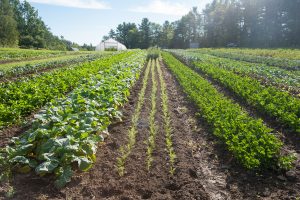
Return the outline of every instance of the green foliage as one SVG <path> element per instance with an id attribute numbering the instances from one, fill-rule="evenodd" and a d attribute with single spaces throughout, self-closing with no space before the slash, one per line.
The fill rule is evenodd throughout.
<path id="1" fill-rule="evenodd" d="M 70 50 L 71 45 L 73 45 L 72 42 L 66 40 L 53 35 L 50 30 L 45 24 L 40 17 L 37 10 L 31 6 L 29 2 L 25 1 L 13 0 L 0 0 L 0 46 L 9 46 L 7 47 L 20 46 L 26 48 L 43 48 L 59 50 Z"/>
<path id="2" fill-rule="evenodd" d="M 157 69 L 159 77 L 161 88 L 161 95 L 162 101 L 161 105 L 162 105 L 163 116 L 165 135 L 165 140 L 169 157 L 170 170 L 169 171 L 172 176 L 175 172 L 175 166 L 176 154 L 173 147 L 172 136 L 171 120 L 169 111 L 168 106 L 168 96 L 167 91 L 166 84 L 163 77 L 161 67 L 159 63 L 158 58 L 156 61 Z"/>
<path id="3" fill-rule="evenodd" d="M 155 116 L 157 112 L 156 98 L 157 96 L 157 86 L 158 84 L 155 75 L 156 61 L 151 59 L 149 62 L 151 63 L 151 77 L 152 81 L 151 100 L 151 109 L 149 117 L 150 134 L 149 135 L 147 143 L 148 143 L 147 152 L 147 168 L 149 172 L 153 161 L 152 155 L 153 151 L 155 148 L 155 141 L 157 133 L 158 127 L 156 123 Z"/>
<path id="4" fill-rule="evenodd" d="M 288 156 L 283 156 L 279 158 L 278 164 L 280 168 L 285 170 L 289 170 L 293 168 L 293 164 L 297 159 L 298 158 L 294 155 L 286 155 Z"/>
<path id="5" fill-rule="evenodd" d="M 10 5 L 10 1 L 8 0 L 1 0 L 0 3 L 0 46 L 5 47 L 11 47 L 16 46 L 18 42 L 18 38 L 17 23 L 15 19 L 14 18 L 13 10 L 11 6 Z"/>
<path id="6" fill-rule="evenodd" d="M 211 126 L 215 135 L 227 146 L 228 150 L 232 152 L 236 159 L 242 163 L 247 169 L 268 168 L 277 166 L 280 158 L 280 149 L 282 145 L 281 141 L 274 136 L 271 132 L 272 130 L 265 126 L 262 120 L 258 120 L 254 119 L 244 112 L 241 107 L 225 97 L 221 94 L 207 81 L 195 72 L 184 65 L 168 53 L 162 52 L 164 60 L 179 82 L 191 100 L 193 100 L 200 109 L 200 114 Z"/>
<path id="7" fill-rule="evenodd" d="M 216 65 L 201 60 L 201 62 L 194 62 L 196 68 L 200 70 L 220 83 L 232 91 L 238 96 L 245 100 L 248 104 L 256 108 L 260 111 L 272 117 L 277 121 L 289 129 L 293 132 L 300 133 L 300 100 L 297 98 L 292 96 L 286 92 L 281 91 L 274 87 L 266 87 L 260 84 L 258 81 L 248 77 L 243 77 L 232 72 L 228 70 L 220 68 Z"/>
<path id="8" fill-rule="evenodd" d="M 147 58 L 148 60 L 152 59 L 155 60 L 159 58 L 160 54 L 160 49 L 156 47 L 150 47 L 149 49 L 148 47 L 147 54 Z"/>
<path id="9" fill-rule="evenodd" d="M 286 59 L 288 58 L 286 57 L 290 57 L 287 52 L 291 52 L 293 51 L 284 50 L 286 51 L 284 55 L 285 56 L 280 56 L 280 51 L 274 52 L 274 50 L 268 50 L 263 51 L 263 49 L 259 50 L 248 50 L 235 49 L 231 50 L 225 49 L 198 49 L 200 50 L 196 50 L 196 52 L 208 53 L 209 54 L 220 57 L 232 59 L 245 61 L 253 63 L 260 63 L 269 66 L 273 66 L 289 70 L 299 70 L 300 68 L 300 62 L 296 60 L 294 60 L 295 58 Z M 278 57 L 272 57 L 268 55 L 273 55 L 272 52 Z M 257 51 L 262 53 L 262 55 L 254 52 Z M 267 54 L 268 51 L 271 53 Z M 299 56 L 299 51 L 298 53 L 298 58 Z"/>
<path id="10" fill-rule="evenodd" d="M 3 62 L 11 62 L 24 60 L 31 59 L 44 58 L 55 57 L 59 56 L 66 55 L 74 54 L 74 52 L 61 51 L 41 50 L 26 49 L 12 48 L 0 48 L 0 61 Z M 76 52 L 76 54 L 78 53 L 79 55 L 79 52 Z"/>
<path id="11" fill-rule="evenodd" d="M 112 47 L 110 48 L 106 48 L 105 51 L 117 51 L 117 48 Z"/>
<path id="12" fill-rule="evenodd" d="M 296 48 L 300 46 L 300 27 L 299 22 L 300 14 L 299 9 L 300 5 L 300 1 L 294 0 L 287 1 L 281 0 L 238 0 L 230 1 L 212 0 L 201 12 L 194 7 L 185 15 L 178 20 L 173 22 L 165 21 L 163 25 L 158 24 L 151 22 L 147 19 L 143 19 L 138 28 L 136 24 L 123 22 L 115 30 L 110 30 L 109 37 L 116 38 L 130 48 L 140 48 L 145 49 L 156 45 L 162 48 L 178 48 L 182 49 L 189 48 L 194 48 L 199 45 L 201 47 L 232 47 L 236 46 L 247 47 L 263 47 L 268 48 L 281 47 L 285 48 L 290 47 Z"/>
<path id="13" fill-rule="evenodd" d="M 174 53 L 184 59 L 185 59 L 185 62 L 198 61 L 209 63 L 224 69 L 232 71 L 237 74 L 249 76 L 258 80 L 266 85 L 271 85 L 275 86 L 280 89 L 287 91 L 293 94 L 300 94 L 300 71 L 291 71 L 277 67 L 274 67 L 263 64 L 259 64 L 242 61 L 234 60 L 228 58 L 218 57 L 210 55 L 210 51 L 215 51 L 216 50 L 211 49 L 198 49 L 196 50 L 189 50 L 185 51 L 181 50 L 173 50 L 170 52 Z M 262 49 L 258 50 L 250 50 L 244 49 L 251 54 L 256 54 L 260 55 L 260 51 L 264 56 L 268 51 L 270 51 L 270 55 L 282 56 L 280 51 Z M 229 52 L 243 52 L 242 55 L 246 53 L 242 51 L 244 50 L 236 49 L 237 50 L 228 49 Z M 291 50 L 285 50 L 284 56 L 287 56 L 287 52 L 291 52 Z M 294 55 L 297 56 L 297 52 L 295 49 Z M 226 50 L 221 49 L 222 52 Z M 219 49 L 216 49 L 217 52 Z M 299 51 L 298 54 L 300 55 Z"/>
<path id="14" fill-rule="evenodd" d="M 14 77 L 20 75 L 32 73 L 37 72 L 37 71 L 46 69 L 48 70 L 63 67 L 65 68 L 69 66 L 86 62 L 91 62 L 102 57 L 103 56 L 108 55 L 107 53 L 103 54 L 89 54 L 87 55 L 81 54 L 73 56 L 67 56 L 56 58 L 43 59 L 42 61 L 36 61 L 16 63 L 3 64 L 0 68 L 0 77 L 4 77 L 5 78 L 10 77 Z"/>
<path id="15" fill-rule="evenodd" d="M 63 97 L 65 94 L 86 81 L 86 79 L 95 74 L 102 69 L 108 68 L 122 59 L 134 53 L 132 52 L 127 52 L 114 56 L 109 56 L 109 57 L 91 62 L 84 63 L 74 67 L 69 67 L 56 70 L 39 75 L 34 76 L 30 78 L 23 78 L 17 81 L 13 82 L 0 83 L 0 127 L 9 125 L 21 121 L 22 117 L 27 115 L 36 109 L 41 107 L 50 101 L 58 97 Z"/>
<path id="16" fill-rule="evenodd" d="M 86 171 L 91 168 L 95 161 L 98 142 L 103 141 L 104 135 L 111 120 L 116 118 L 120 119 L 121 114 L 117 109 L 126 102 L 129 90 L 138 77 L 145 58 L 144 52 L 139 51 L 131 54 L 123 54 L 130 56 L 117 62 L 113 58 L 105 64 L 110 67 L 106 68 L 102 67 L 103 63 L 100 61 L 91 63 L 99 72 L 92 75 L 82 83 L 68 95 L 64 97 L 58 98 L 50 102 L 37 114 L 34 117 L 31 128 L 19 137 L 13 138 L 10 145 L 5 148 L 1 149 L 0 166 L 4 174 L 14 169 L 34 169 L 36 173 L 42 176 L 46 174 L 55 174 L 56 178 L 55 185 L 60 188 L 71 180 L 74 163 L 80 171 Z"/>

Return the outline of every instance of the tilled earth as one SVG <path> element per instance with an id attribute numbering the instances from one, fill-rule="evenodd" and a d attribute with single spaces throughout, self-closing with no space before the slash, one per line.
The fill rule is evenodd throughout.
<path id="1" fill-rule="evenodd" d="M 161 64 L 169 98 L 169 110 L 172 122 L 173 136 L 173 144 L 176 154 L 176 170 L 173 176 L 169 173 L 169 162 L 165 142 L 165 133 L 163 127 L 163 119 L 161 101 L 161 91 L 157 71 L 155 77 L 158 83 L 156 120 L 158 128 L 152 166 L 148 172 L 146 165 L 147 140 L 149 136 L 149 115 L 151 108 L 151 96 L 152 82 L 150 73 L 145 96 L 145 100 L 138 123 L 138 132 L 135 145 L 130 155 L 126 161 L 124 177 L 119 176 L 117 169 L 117 157 L 120 156 L 119 148 L 127 143 L 127 135 L 131 125 L 131 119 L 137 103 L 144 73 L 133 88 L 128 102 L 122 110 L 124 116 L 122 122 L 116 122 L 109 127 L 109 134 L 104 143 L 99 144 L 96 163 L 87 173 L 76 172 L 70 183 L 62 190 L 55 189 L 53 185 L 53 177 L 38 177 L 32 174 L 14 176 L 12 182 L 15 193 L 12 199 L 112 199 L 126 200 L 133 199 L 251 199 L 295 199 L 300 196 L 299 169 L 294 171 L 290 176 L 268 172 L 259 173 L 248 172 L 242 168 L 236 162 L 212 134 L 211 130 L 202 119 L 197 116 L 197 109 L 189 101 L 174 78 L 162 63 Z M 0 199 L 5 199 L 5 193 L 0 190 Z"/>

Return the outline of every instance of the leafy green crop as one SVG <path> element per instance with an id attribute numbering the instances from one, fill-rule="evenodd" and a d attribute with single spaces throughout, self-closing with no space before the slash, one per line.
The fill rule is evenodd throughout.
<path id="1" fill-rule="evenodd" d="M 64 55 L 77 55 L 81 54 L 81 55 L 85 54 L 89 54 L 89 52 L 82 51 L 82 52 L 63 51 L 49 50 L 38 50 L 28 49 L 8 48 L 1 48 L 0 51 L 0 63 L 4 61 L 10 61 L 8 62 L 14 61 L 25 60 L 35 58 L 46 58 Z"/>
<path id="2" fill-rule="evenodd" d="M 132 54 L 132 52 L 126 52 L 118 55 L 106 57 L 100 60 L 97 60 L 93 62 L 87 62 L 74 67 L 63 68 L 29 78 L 23 78 L 17 81 L 12 82 L 0 83 L 0 127 L 6 126 L 21 121 L 22 117 L 28 115 L 35 110 L 41 107 L 50 101 L 58 97 L 63 97 L 65 94 L 81 84 L 83 79 L 91 76 L 99 71 L 99 70 L 110 67 L 113 63 L 117 63 L 122 59 Z"/>
<path id="3" fill-rule="evenodd" d="M 285 90 L 294 94 L 300 94 L 300 71 L 290 71 L 276 67 L 273 67 L 262 64 L 252 63 L 242 61 L 238 61 L 225 58 L 221 58 L 196 51 L 174 50 L 169 50 L 173 53 L 181 58 L 186 62 L 196 62 L 209 63 L 217 67 L 232 71 L 237 74 L 249 76 L 258 80 L 262 83 L 266 85 L 272 85 L 276 87 L 281 90 Z"/>
<path id="4" fill-rule="evenodd" d="M 164 79 L 162 73 L 161 67 L 159 63 L 158 58 L 156 61 L 157 69 L 159 77 L 161 88 L 161 92 L 162 104 L 161 102 L 162 108 L 164 125 L 165 137 L 165 141 L 169 158 L 169 165 L 170 170 L 169 171 L 171 175 L 173 175 L 175 171 L 175 164 L 176 154 L 173 145 L 172 138 L 172 134 L 171 119 L 168 106 L 168 100 L 167 87 Z"/>
<path id="5" fill-rule="evenodd" d="M 114 65 L 106 69 L 102 67 L 103 62 L 99 61 L 93 62 L 92 66 L 101 70 L 96 74 L 88 78 L 83 80 L 80 86 L 72 91 L 68 96 L 57 99 L 49 103 L 37 114 L 34 117 L 32 128 L 20 136 L 12 139 L 13 144 L 1 150 L 0 167 L 3 170 L 2 177 L 9 175 L 13 170 L 24 172 L 34 169 L 37 175 L 51 174 L 55 174 L 56 178 L 55 185 L 58 187 L 62 187 L 71 180 L 75 163 L 81 171 L 86 171 L 90 169 L 96 158 L 97 144 L 99 141 L 103 141 L 103 134 L 107 133 L 107 128 L 112 119 L 122 117 L 118 108 L 124 104 L 129 94 L 129 90 L 138 77 L 146 56 L 144 52 L 137 51 L 132 55 L 118 63 L 113 60 L 105 64 L 109 65 Z"/>
<path id="6" fill-rule="evenodd" d="M 234 73 L 233 72 L 219 67 L 209 62 L 201 61 L 197 61 L 193 63 L 195 67 L 199 69 L 203 72 L 217 81 L 232 91 L 238 96 L 242 98 L 250 105 L 254 107 L 272 117 L 279 122 L 289 129 L 294 132 L 300 133 L 300 100 L 292 96 L 286 92 L 281 91 L 276 88 L 271 86 L 267 87 L 261 85 L 258 81 L 253 79 L 249 77 L 243 77 Z"/>
<path id="7" fill-rule="evenodd" d="M 43 60 L 33 61 L 18 63 L 12 63 L 0 66 L 0 77 L 3 78 L 13 77 L 25 74 L 38 72 L 40 70 L 48 69 L 52 69 L 60 67 L 64 67 L 85 62 L 90 62 L 110 54 L 105 53 L 101 54 L 97 54 L 77 55 L 67 56 L 55 58 L 51 58 Z"/>
<path id="8" fill-rule="evenodd" d="M 272 130 L 264 125 L 262 120 L 258 120 L 254 119 L 244 112 L 241 107 L 225 97 L 216 90 L 210 83 L 195 72 L 183 64 L 168 53 L 163 52 L 163 59 L 175 76 L 191 100 L 193 100 L 200 109 L 200 114 L 211 126 L 215 135 L 225 143 L 229 151 L 231 151 L 237 159 L 239 161 L 248 169 L 267 168 L 278 166 L 280 162 L 285 156 L 280 155 L 280 149 L 282 145 L 281 141 L 274 136 L 271 132 Z M 293 160 L 289 160 L 290 165 Z M 288 166 L 286 162 L 284 166 Z"/>
<path id="9" fill-rule="evenodd" d="M 153 161 L 152 155 L 155 148 L 155 140 L 157 135 L 158 127 L 157 123 L 155 119 L 155 116 L 157 112 L 156 97 L 157 99 L 157 85 L 158 85 L 155 74 L 156 63 L 155 60 L 152 59 L 148 61 L 151 63 L 151 77 L 152 81 L 151 100 L 151 108 L 149 116 L 149 125 L 150 131 L 149 136 L 147 142 L 148 146 L 147 147 L 147 159 L 146 164 L 147 162 L 147 168 L 149 172 Z"/>
<path id="10" fill-rule="evenodd" d="M 259 55 L 249 54 L 238 52 L 229 51 L 224 49 L 225 50 L 219 49 L 200 49 L 195 51 L 207 53 L 215 56 L 233 59 L 236 60 L 240 60 L 249 62 L 254 63 L 261 63 L 266 65 L 278 67 L 289 70 L 300 70 L 300 61 L 298 60 L 291 59 L 287 59 L 284 57 L 278 57 L 280 58 L 265 56 Z M 298 52 L 297 51 L 299 57 L 299 50 Z"/>

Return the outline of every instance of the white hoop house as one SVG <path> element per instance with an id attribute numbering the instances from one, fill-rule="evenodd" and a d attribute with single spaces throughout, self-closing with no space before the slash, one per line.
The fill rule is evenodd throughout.
<path id="1" fill-rule="evenodd" d="M 114 50 L 112 49 L 114 49 L 119 51 L 128 49 L 126 47 L 126 46 L 113 39 L 109 39 L 107 40 L 102 42 L 98 45 L 96 47 L 96 51 Z"/>

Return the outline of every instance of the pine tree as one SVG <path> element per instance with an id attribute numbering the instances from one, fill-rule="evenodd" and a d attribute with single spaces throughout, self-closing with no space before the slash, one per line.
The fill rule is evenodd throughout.
<path id="1" fill-rule="evenodd" d="M 19 34 L 17 30 L 17 23 L 14 18 L 14 15 L 13 10 L 9 2 L 9 0 L 1 0 L 0 3 L 0 46 L 5 47 L 12 47 L 17 45 L 18 43 L 18 36 Z"/>

